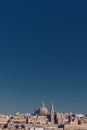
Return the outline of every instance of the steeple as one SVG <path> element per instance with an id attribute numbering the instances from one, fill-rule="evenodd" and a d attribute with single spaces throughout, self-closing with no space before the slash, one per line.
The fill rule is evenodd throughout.
<path id="1" fill-rule="evenodd" d="M 52 101 L 51 110 L 52 111 L 54 111 L 54 108 L 53 103 Z"/>
<path id="2" fill-rule="evenodd" d="M 50 115 L 51 123 L 54 124 L 54 112 L 53 101 L 51 107 L 50 111 Z"/>

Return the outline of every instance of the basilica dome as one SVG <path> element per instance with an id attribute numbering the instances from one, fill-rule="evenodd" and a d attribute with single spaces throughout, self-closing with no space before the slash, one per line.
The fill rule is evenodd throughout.
<path id="1" fill-rule="evenodd" d="M 39 114 L 42 115 L 47 115 L 48 113 L 48 111 L 44 104 L 45 103 L 42 103 L 39 109 Z"/>

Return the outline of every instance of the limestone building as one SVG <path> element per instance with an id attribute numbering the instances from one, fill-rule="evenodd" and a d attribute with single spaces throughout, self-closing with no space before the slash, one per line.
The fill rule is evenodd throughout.
<path id="1" fill-rule="evenodd" d="M 56 120 L 57 120 L 56 117 L 57 117 L 55 112 L 54 109 L 53 104 L 52 104 L 49 112 L 45 105 L 43 102 L 40 107 L 36 110 L 35 110 L 33 114 L 24 114 L 26 115 L 21 114 L 18 112 L 13 116 L 11 117 L 9 122 L 8 124 L 8 128 L 9 130 L 18 129 L 18 130 L 23 129 L 30 130 L 35 129 L 33 130 L 41 129 L 46 130 L 44 129 L 48 130 L 46 129 L 51 130 L 49 129 L 53 130 L 57 130 L 58 128 L 58 124 Z"/>

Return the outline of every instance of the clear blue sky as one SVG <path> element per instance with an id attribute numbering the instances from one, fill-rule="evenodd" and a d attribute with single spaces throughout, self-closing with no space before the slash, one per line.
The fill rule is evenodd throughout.
<path id="1" fill-rule="evenodd" d="M 0 113 L 13 113 L 19 111 L 24 113 L 29 112 L 33 112 L 34 107 L 38 107 L 43 100 L 49 109 L 53 100 L 54 106 L 56 111 L 69 111 L 81 113 L 87 113 L 87 11 L 86 2 L 81 0 L 72 0 L 74 1 L 66 0 L 59 0 L 61 1 L 55 0 L 16 0 L 2 0 L 0 3 Z"/>

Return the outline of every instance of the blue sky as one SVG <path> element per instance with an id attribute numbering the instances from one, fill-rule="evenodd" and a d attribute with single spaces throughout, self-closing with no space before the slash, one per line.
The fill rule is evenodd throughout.
<path id="1" fill-rule="evenodd" d="M 68 0 L 64 1 L 64 0 L 60 1 L 56 0 L 55 1 L 49 0 L 44 1 L 38 0 L 36 1 L 32 0 L 6 1 L 0 1 L 0 113 L 13 113 L 17 111 L 24 113 L 29 112 L 33 112 L 34 108 L 39 106 L 42 101 L 44 101 L 49 110 L 52 101 L 54 102 L 55 110 L 61 112 L 71 111 L 77 113 L 87 113 L 87 105 L 86 101 L 87 97 L 87 33 L 86 2 L 80 0 L 72 1 Z"/>

